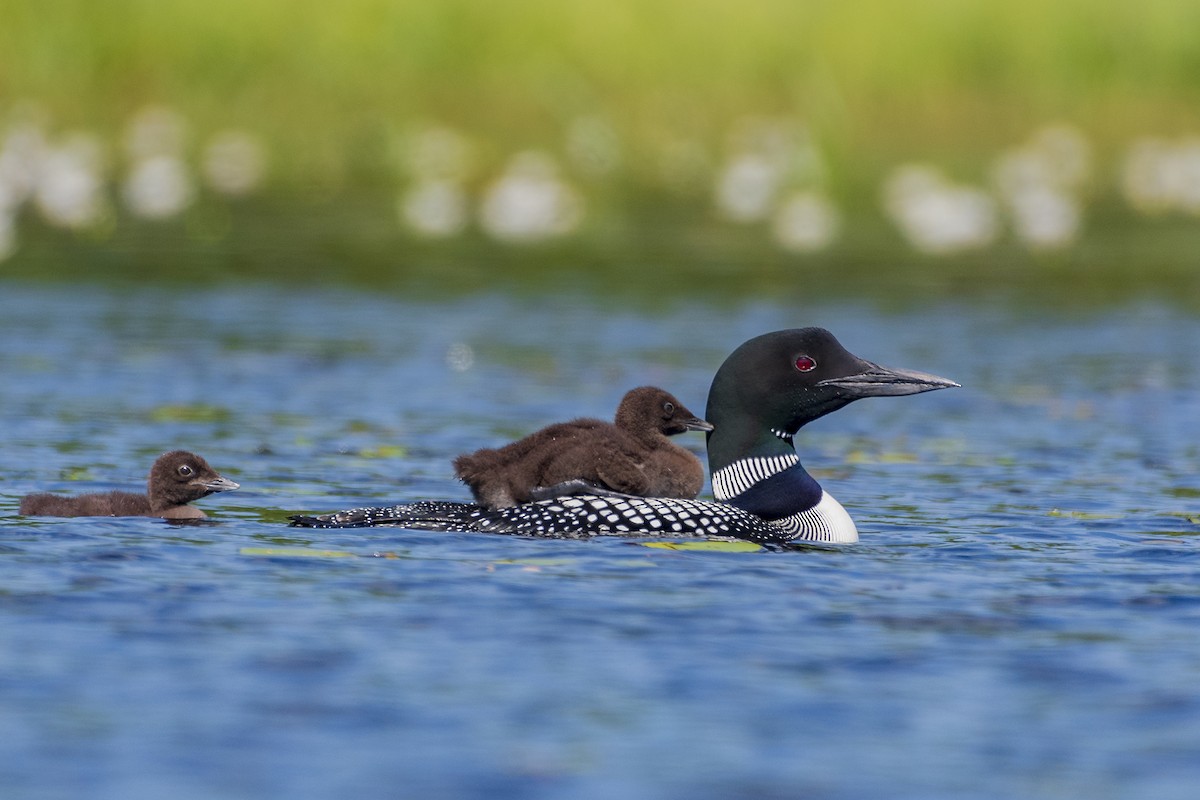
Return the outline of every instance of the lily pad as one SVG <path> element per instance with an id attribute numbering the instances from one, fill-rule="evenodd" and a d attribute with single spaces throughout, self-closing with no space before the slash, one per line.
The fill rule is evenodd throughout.
<path id="1" fill-rule="evenodd" d="M 641 546 L 659 549 L 687 551 L 734 552 L 757 552 L 765 549 L 760 545 L 747 541 L 702 540 L 691 542 L 640 542 Z"/>
<path id="2" fill-rule="evenodd" d="M 288 547 L 271 548 L 267 547 L 244 547 L 239 550 L 240 555 L 264 557 L 328 558 L 356 558 L 358 554 L 349 551 L 329 550 L 317 550 L 306 548 Z"/>
<path id="3" fill-rule="evenodd" d="M 1102 513 L 1096 513 L 1080 511 L 1064 510 L 1055 508 L 1050 510 L 1049 516 L 1054 517 L 1061 517 L 1084 520 L 1100 520 L 1119 519 L 1121 515 Z"/>
<path id="4" fill-rule="evenodd" d="M 381 445 L 376 447 L 360 449 L 357 453 L 359 457 L 370 459 L 404 458 L 407 454 L 407 448 L 397 445 Z"/>
<path id="5" fill-rule="evenodd" d="M 156 422 L 221 422 L 228 421 L 232 416 L 231 412 L 226 408 L 209 404 L 173 404 L 156 407 L 150 414 L 152 420 Z"/>

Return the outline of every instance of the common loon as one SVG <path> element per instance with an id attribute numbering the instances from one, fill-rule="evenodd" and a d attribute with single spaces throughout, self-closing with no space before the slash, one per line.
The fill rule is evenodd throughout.
<path id="1" fill-rule="evenodd" d="M 319 516 L 292 516 L 293 526 L 330 528 L 387 525 L 438 531 L 476 531 L 569 538 L 603 535 L 646 535 L 662 537 L 733 537 L 763 543 L 806 541 L 849 543 L 859 539 L 855 524 L 843 507 L 803 468 L 794 448 L 793 437 L 801 427 L 864 396 L 902 396 L 960 385 L 928 373 L 883 367 L 852 355 L 827 330 L 811 327 L 768 333 L 746 341 L 725 360 L 712 380 L 705 417 L 714 426 L 707 441 L 713 493 L 717 501 L 579 495 L 499 509 L 455 502 L 425 501 L 387 507 L 361 508 Z"/>
<path id="2" fill-rule="evenodd" d="M 66 497 L 45 493 L 34 493 L 23 498 L 19 507 L 19 514 L 30 516 L 79 517 L 84 516 L 134 516 L 157 517 L 174 520 L 203 518 L 207 515 L 201 510 L 187 504 L 216 492 L 238 489 L 238 484 L 220 475 L 200 456 L 186 451 L 176 450 L 164 454 L 157 459 L 150 470 L 147 495 L 120 491 L 86 494 L 74 497 Z"/>
<path id="3" fill-rule="evenodd" d="M 551 425 L 499 449 L 482 449 L 454 460 L 455 473 L 470 487 L 477 502 L 495 509 L 567 494 L 590 493 L 614 493 L 652 497 L 695 498 L 704 482 L 704 469 L 697 456 L 672 442 L 666 437 L 691 430 L 711 431 L 712 426 L 694 415 L 672 395 L 661 388 L 645 386 L 627 392 L 620 403 L 613 423 L 587 418 Z"/>

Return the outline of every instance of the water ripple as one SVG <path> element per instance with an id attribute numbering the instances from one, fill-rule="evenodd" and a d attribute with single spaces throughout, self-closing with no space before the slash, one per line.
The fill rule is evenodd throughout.
<path id="1" fill-rule="evenodd" d="M 1135 305 L 1104 316 L 1050 319 L 980 308 L 885 312 L 868 306 L 684 305 L 652 315 L 603 308 L 576 296 L 545 301 L 490 295 L 425 302 L 353 294 L 245 289 L 173 293 L 6 286 L 0 304 L 0 692 L 0 785 L 15 796 L 148 798 L 381 796 L 548 797 L 1191 797 L 1200 778 L 1200 645 L 1200 486 L 1196 482 L 1200 383 L 1190 342 L 1200 341 L 1200 321 L 1164 308 Z M 806 463 L 858 520 L 862 542 L 842 548 L 803 545 L 744 552 L 657 549 L 623 539 L 566 541 L 398 530 L 302 531 L 284 527 L 285 514 L 423 497 L 465 499 L 448 463 L 455 453 L 504 441 L 552 419 L 610 414 L 624 387 L 657 382 L 700 408 L 713 370 L 733 345 L 762 330 L 809 323 L 830 325 L 850 348 L 878 362 L 933 370 L 965 385 L 954 393 L 860 403 L 806 428 L 797 439 Z M 35 488 L 64 492 L 138 487 L 153 456 L 175 445 L 198 450 L 244 488 L 199 501 L 213 517 L 203 525 L 171 525 L 155 520 L 22 520 L 16 499 Z"/>

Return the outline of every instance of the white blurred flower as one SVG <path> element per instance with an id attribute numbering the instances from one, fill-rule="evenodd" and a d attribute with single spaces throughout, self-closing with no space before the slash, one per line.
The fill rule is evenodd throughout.
<path id="1" fill-rule="evenodd" d="M 7 181 L 0 173 L 0 214 L 8 214 L 16 210 L 26 199 L 28 192 L 19 181 Z"/>
<path id="2" fill-rule="evenodd" d="M 716 192 L 716 205 L 721 214 L 731 221 L 745 223 L 761 221 L 769 215 L 784 176 L 777 161 L 757 153 L 742 153 L 733 157 L 725 166 L 717 177 Z"/>
<path id="3" fill-rule="evenodd" d="M 237 130 L 227 130 L 215 134 L 209 141 L 202 154 L 201 169 L 207 184 L 215 190 L 226 195 L 237 196 L 245 195 L 257 189 L 262 182 L 266 168 L 265 148 L 258 138 L 246 132 Z"/>
<path id="4" fill-rule="evenodd" d="M 48 147 L 40 127 L 31 123 L 20 123 L 11 127 L 0 146 L 0 210 L 14 209 L 27 200 L 33 192 L 37 183 L 39 165 Z"/>
<path id="5" fill-rule="evenodd" d="M 825 178 L 825 165 L 822 156 L 804 127 L 789 119 L 761 118 L 753 117 L 736 121 L 730 139 L 732 155 L 716 176 L 715 201 L 718 212 L 727 220 L 740 223 L 769 222 L 776 241 L 784 248 L 798 252 L 812 251 L 828 246 L 836 236 L 840 227 L 840 218 L 836 208 L 817 190 Z"/>
<path id="6" fill-rule="evenodd" d="M 1078 237 L 1082 225 L 1083 211 L 1077 192 L 1090 177 L 1091 165 L 1090 146 L 1082 134 L 1070 126 L 1057 125 L 1045 128 L 1035 134 L 1026 144 L 1003 153 L 997 160 L 992 173 L 993 181 L 1000 198 L 1011 215 L 1015 235 L 1024 244 L 1040 249 L 1063 247 L 1073 243 Z"/>
<path id="7" fill-rule="evenodd" d="M 135 215 L 149 219 L 162 219 L 178 215 L 191 204 L 195 194 L 194 182 L 181 158 L 167 155 L 157 155 L 135 162 L 122 187 L 123 196 L 127 206 Z"/>
<path id="8" fill-rule="evenodd" d="M 1008 198 L 1015 234 L 1021 241 L 1033 247 L 1043 249 L 1063 247 L 1077 240 L 1082 217 L 1079 201 L 1064 191 L 1046 186 L 1031 186 L 1013 194 Z"/>
<path id="9" fill-rule="evenodd" d="M 773 217 L 772 229 L 777 242 L 786 249 L 796 252 L 810 252 L 823 249 L 831 244 L 839 233 L 841 222 L 837 209 L 828 199 L 814 192 L 797 192 L 780 205 Z"/>
<path id="10" fill-rule="evenodd" d="M 463 230 L 467 221 L 467 196 L 462 187 L 455 182 L 443 179 L 422 180 L 411 187 L 400 197 L 398 208 L 402 221 L 417 232 L 430 237 L 445 237 L 455 235 Z"/>
<path id="11" fill-rule="evenodd" d="M 69 136 L 60 145 L 47 147 L 38 163 L 33 199 L 45 219 L 53 225 L 77 229 L 87 227 L 99 221 L 107 210 L 102 173 L 103 167 L 103 149 L 98 139 L 90 134 L 79 133 Z"/>
<path id="12" fill-rule="evenodd" d="M 576 229 L 583 217 L 583 201 L 579 193 L 557 176 L 557 166 L 552 158 L 541 152 L 526 152 L 514 157 L 503 175 L 486 189 L 480 212 L 480 221 L 485 231 L 496 238 L 504 240 L 534 240 L 564 235 Z"/>
<path id="13" fill-rule="evenodd" d="M 1193 214 L 1200 214 L 1200 138 L 1189 137 L 1176 141 L 1154 138 L 1143 138 L 1133 143 L 1125 160 L 1122 175 L 1122 188 L 1129 203 L 1142 212 L 1183 211 Z"/>
<path id="14" fill-rule="evenodd" d="M 1091 176 L 1091 148 L 1085 137 L 1074 128 L 1064 125 L 1045 127 L 1033 135 L 1027 143 L 1007 151 L 997 159 L 992 176 L 998 190 L 1004 195 L 1020 192 L 1033 187 L 1050 187 L 1065 191 L 1077 191 Z"/>
<path id="15" fill-rule="evenodd" d="M 1173 192 L 1171 170 L 1171 148 L 1166 141 L 1154 138 L 1138 139 L 1131 147 L 1124 162 L 1122 177 L 1122 187 L 1127 200 L 1136 208 L 1144 212 L 1166 211 L 1173 203 Z"/>
<path id="16" fill-rule="evenodd" d="M 1176 151 L 1176 163 L 1178 179 L 1177 188 L 1177 202 L 1181 209 L 1193 214 L 1200 214 L 1200 137 L 1191 137 L 1180 141 Z"/>
<path id="17" fill-rule="evenodd" d="M 983 247 L 995 241 L 998 227 L 995 201 L 987 194 L 975 188 L 951 184 L 933 168 L 925 165 L 907 165 L 897 169 L 884 185 L 884 208 L 909 241 L 918 249 L 927 253 L 944 254 Z"/>

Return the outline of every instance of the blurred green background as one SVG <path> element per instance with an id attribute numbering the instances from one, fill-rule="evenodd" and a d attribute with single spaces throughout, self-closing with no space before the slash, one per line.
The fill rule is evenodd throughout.
<path id="1" fill-rule="evenodd" d="M 1151 290 L 1195 300 L 1200 270 L 1200 4 L 1190 0 L 1003 0 L 884 0 L 715 2 L 711 0 L 440 0 L 436 2 L 271 0 L 5 0 L 0 21 L 0 276 L 210 281 L 242 278 L 345 282 L 397 288 L 560 285 L 650 293 L 778 289 L 799 284 L 835 293 L 867 286 L 922 292 L 969 291 L 988 285 L 1093 297 Z"/>

